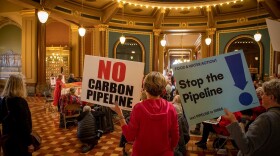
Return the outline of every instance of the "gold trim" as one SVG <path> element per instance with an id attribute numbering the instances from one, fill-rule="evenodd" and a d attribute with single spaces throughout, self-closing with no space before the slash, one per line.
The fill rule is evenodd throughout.
<path id="1" fill-rule="evenodd" d="M 142 62 L 145 63 L 145 51 L 146 53 L 144 46 L 141 41 L 140 42 L 137 38 L 129 36 L 126 36 L 126 39 L 131 39 L 135 41 L 140 45 L 142 54 Z M 120 43 L 119 39 L 115 44 L 114 46 L 114 50 L 113 57 L 116 58 L 116 50 L 118 46 Z"/>
<path id="2" fill-rule="evenodd" d="M 252 36 L 250 35 L 241 35 L 234 37 L 226 44 L 225 49 L 225 53 L 228 53 L 228 49 L 231 44 L 238 39 L 243 38 L 249 38 L 253 40 L 253 41 L 257 43 L 260 49 L 260 65 L 258 73 L 261 75 L 262 75 L 263 69 L 263 60 L 264 62 L 263 57 L 263 53 L 264 53 L 262 44 L 260 42 L 256 42 Z"/>
<path id="3" fill-rule="evenodd" d="M 269 64 L 270 62 L 269 67 L 269 76 L 272 75 L 273 75 L 274 67 L 275 67 L 274 62 L 275 64 L 275 57 L 274 59 L 275 54 L 274 56 L 274 52 L 271 42 L 270 44 L 270 59 Z"/>

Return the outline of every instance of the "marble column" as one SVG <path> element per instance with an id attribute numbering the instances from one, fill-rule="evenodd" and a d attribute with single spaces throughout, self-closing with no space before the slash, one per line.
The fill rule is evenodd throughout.
<path id="1" fill-rule="evenodd" d="M 215 55 L 214 50 L 215 40 L 214 42 L 214 37 L 216 30 L 216 28 L 210 28 L 208 29 L 207 29 L 209 37 L 211 38 L 211 43 L 208 48 L 209 50 L 209 55 L 208 56 L 210 57 Z"/>
<path id="2" fill-rule="evenodd" d="M 38 37 L 37 41 L 38 45 L 38 55 L 37 76 L 38 78 L 36 90 L 37 93 L 43 91 L 46 85 L 46 23 L 41 23 L 37 20 L 37 30 Z"/>
<path id="3" fill-rule="evenodd" d="M 108 27 L 109 26 L 104 24 L 100 24 L 95 26 L 94 35 L 94 55 L 97 56 L 107 57 L 109 55 L 106 52 L 106 35 Z"/>
<path id="4" fill-rule="evenodd" d="M 78 26 L 74 25 L 71 25 L 71 52 L 70 63 L 71 61 L 70 66 L 70 73 L 72 73 L 76 76 L 82 76 L 82 71 L 80 71 L 80 66 L 79 68 L 80 64 L 79 62 L 80 60 L 80 46 L 79 39 Z"/>
<path id="5" fill-rule="evenodd" d="M 158 45 L 159 49 L 158 60 L 159 63 L 158 70 L 163 73 L 163 70 L 167 68 L 164 67 L 166 66 L 165 63 L 165 47 L 161 46 L 160 41 L 162 38 L 163 40 L 164 34 L 161 34 L 159 38 L 159 45 L 158 43 L 159 47 Z"/>
<path id="6" fill-rule="evenodd" d="M 155 29 L 153 30 L 154 34 L 154 40 L 153 44 L 154 42 L 153 57 L 153 71 L 159 71 L 159 37 L 161 30 L 162 29 Z"/>
<path id="7" fill-rule="evenodd" d="M 21 40 L 22 47 L 21 51 L 22 65 L 22 72 L 25 76 L 25 78 L 27 85 L 27 89 L 28 93 L 30 93 L 35 94 L 36 90 L 37 78 L 38 74 L 37 73 L 37 61 L 38 57 L 37 48 L 37 22 L 38 22 L 35 9 L 30 9 L 32 10 L 24 10 L 19 13 L 21 13 L 22 21 L 22 42 Z"/>

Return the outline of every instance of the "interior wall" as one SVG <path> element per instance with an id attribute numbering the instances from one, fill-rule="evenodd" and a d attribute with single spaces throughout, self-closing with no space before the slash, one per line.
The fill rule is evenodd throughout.
<path id="1" fill-rule="evenodd" d="M 67 46 L 68 48 L 70 45 L 70 28 L 69 26 L 65 24 L 60 22 L 55 21 L 53 22 L 49 22 L 46 26 L 46 46 L 48 47 L 52 46 L 57 47 L 61 46 L 63 47 Z"/>
<path id="2" fill-rule="evenodd" d="M 22 32 L 21 34 L 21 29 L 15 25 L 9 24 L 10 25 L 6 25 L 1 28 L 0 29 L 0 53 L 3 53 L 9 51 L 7 50 L 11 50 L 16 53 L 21 54 L 21 38 Z"/>

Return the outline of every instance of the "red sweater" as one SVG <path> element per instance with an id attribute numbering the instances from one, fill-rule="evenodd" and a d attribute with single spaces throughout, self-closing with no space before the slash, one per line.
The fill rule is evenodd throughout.
<path id="1" fill-rule="evenodd" d="M 231 123 L 230 121 L 226 119 L 222 116 L 221 119 L 217 125 L 213 125 L 213 127 L 216 133 L 221 135 L 228 136 L 230 135 L 226 128 L 226 126 L 230 124 Z M 235 112 L 233 113 L 238 121 L 242 120 L 241 119 L 241 115 L 242 116 L 241 112 Z"/>
<path id="2" fill-rule="evenodd" d="M 133 145 L 132 156 L 173 156 L 173 149 L 177 146 L 179 138 L 179 132 L 177 118 L 177 114 L 172 104 L 161 98 L 159 99 L 148 99 L 141 102 L 135 105 L 131 113 L 130 122 L 126 125 L 122 126 L 122 131 L 128 142 L 133 141 Z"/>

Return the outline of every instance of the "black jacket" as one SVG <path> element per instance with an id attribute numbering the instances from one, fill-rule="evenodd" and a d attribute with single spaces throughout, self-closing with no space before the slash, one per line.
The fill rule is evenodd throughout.
<path id="1" fill-rule="evenodd" d="M 27 152 L 27 148 L 32 142 L 31 133 L 32 129 L 32 125 L 31 114 L 28 105 L 27 101 L 23 98 L 19 97 L 11 97 L 7 98 L 5 97 L 0 101 L 2 101 L 0 105 L 0 121 L 2 124 L 2 129 L 3 135 L 9 134 L 10 138 L 9 139 L 9 144 L 6 145 L 6 149 L 8 153 L 7 155 L 14 155 L 14 154 L 22 156 L 23 155 L 29 155 L 27 154 L 23 154 Z M 7 106 L 10 112 L 8 116 Z M 7 100 L 7 104 L 6 106 L 6 102 Z"/>
<path id="2" fill-rule="evenodd" d="M 88 138 L 86 139 L 96 138 L 96 128 L 95 119 L 92 114 L 91 112 L 84 112 L 76 119 L 78 120 L 78 124 L 77 137 L 81 139 L 83 139 Z"/>

